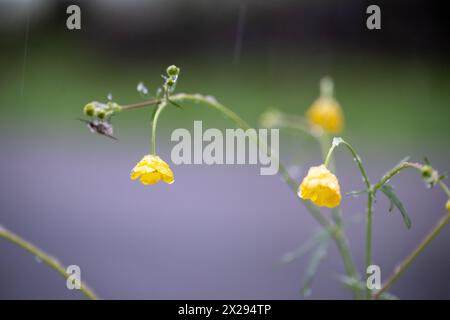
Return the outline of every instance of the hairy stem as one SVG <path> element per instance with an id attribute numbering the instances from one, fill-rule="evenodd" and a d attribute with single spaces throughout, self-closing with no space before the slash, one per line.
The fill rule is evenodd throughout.
<path id="1" fill-rule="evenodd" d="M 66 272 L 66 268 L 61 264 L 57 260 L 34 245 L 17 235 L 10 231 L 6 229 L 0 225 L 0 237 L 24 249 L 30 253 L 34 256 L 38 258 L 53 269 L 60 274 L 66 279 L 70 276 Z M 92 300 L 98 300 L 98 298 L 94 292 L 82 280 L 80 290 L 86 297 Z"/>

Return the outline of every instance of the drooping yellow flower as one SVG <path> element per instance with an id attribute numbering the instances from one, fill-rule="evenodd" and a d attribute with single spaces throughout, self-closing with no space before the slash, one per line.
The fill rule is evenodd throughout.
<path id="1" fill-rule="evenodd" d="M 308 110 L 306 115 L 309 122 L 313 125 L 320 126 L 325 132 L 334 134 L 339 133 L 342 131 L 344 123 L 343 113 L 340 105 L 334 98 L 330 97 L 322 96 L 315 101 Z"/>
<path id="2" fill-rule="evenodd" d="M 140 181 L 145 185 L 154 184 L 161 180 L 171 185 L 174 181 L 174 176 L 168 164 L 159 157 L 154 155 L 146 155 L 137 164 L 132 170 L 130 177 L 134 180 L 140 178 Z"/>
<path id="3" fill-rule="evenodd" d="M 325 165 L 320 165 L 309 169 L 307 176 L 305 177 L 300 185 L 298 192 L 299 197 L 303 199 L 309 199 L 318 206 L 325 206 L 331 208 L 338 206 L 341 200 L 340 187 L 337 177 L 327 169 Z"/>
<path id="4" fill-rule="evenodd" d="M 449 213 L 450 211 L 450 199 L 449 199 L 446 204 L 446 208 Z"/>

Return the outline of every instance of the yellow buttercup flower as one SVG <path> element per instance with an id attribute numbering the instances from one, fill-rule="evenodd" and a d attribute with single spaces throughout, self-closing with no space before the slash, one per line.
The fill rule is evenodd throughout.
<path id="1" fill-rule="evenodd" d="M 446 208 L 449 213 L 450 211 L 450 199 L 449 199 L 446 204 Z"/>
<path id="2" fill-rule="evenodd" d="M 154 184 L 161 180 L 171 185 L 174 181 L 174 176 L 168 164 L 159 157 L 154 155 L 146 155 L 137 164 L 132 170 L 130 177 L 134 180 L 140 178 L 140 181 L 145 185 Z"/>
<path id="3" fill-rule="evenodd" d="M 334 134 L 342 132 L 344 122 L 342 110 L 340 105 L 334 98 L 330 97 L 326 97 L 322 96 L 316 100 L 308 110 L 306 115 L 309 122 L 313 125 L 319 126 L 321 128 L 326 132 Z"/>
<path id="4" fill-rule="evenodd" d="M 341 200 L 340 187 L 337 177 L 327 169 L 325 165 L 320 165 L 309 169 L 307 176 L 305 177 L 300 185 L 298 192 L 299 197 L 303 199 L 309 199 L 318 206 L 325 206 L 331 208 L 338 206 Z"/>

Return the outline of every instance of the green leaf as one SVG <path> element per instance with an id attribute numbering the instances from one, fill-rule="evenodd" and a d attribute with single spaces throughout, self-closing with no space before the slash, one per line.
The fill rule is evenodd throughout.
<path id="1" fill-rule="evenodd" d="M 304 281 L 303 286 L 301 292 L 303 296 L 309 296 L 311 293 L 311 286 L 312 282 L 320 264 L 326 256 L 327 254 L 329 242 L 329 237 L 326 237 L 317 247 L 313 253 L 312 253 L 306 269 Z"/>
<path id="2" fill-rule="evenodd" d="M 386 184 L 381 187 L 381 190 L 386 196 L 390 201 L 390 206 L 389 211 L 391 212 L 395 206 L 398 209 L 401 214 L 403 218 L 403 220 L 407 228 L 410 229 L 411 227 L 411 220 L 405 208 L 402 203 L 399 199 L 394 192 L 393 188 L 389 185 Z"/>

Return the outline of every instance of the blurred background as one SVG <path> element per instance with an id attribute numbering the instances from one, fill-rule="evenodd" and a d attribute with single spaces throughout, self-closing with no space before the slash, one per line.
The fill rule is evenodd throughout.
<path id="1" fill-rule="evenodd" d="M 438 1 L 335 1 L 331 0 L 277 1 L 135 0 L 131 1 L 93 0 L 89 1 L 1 0 L 0 5 L 0 224 L 19 234 L 67 264 L 80 265 L 83 280 L 90 284 L 100 297 L 108 299 L 304 299 L 300 292 L 309 256 L 281 266 L 281 257 L 306 242 L 319 227 L 279 176 L 259 176 L 259 166 L 172 165 L 176 182 L 147 187 L 129 179 L 129 171 L 144 154 L 150 153 L 150 108 L 124 113 L 113 119 L 118 142 L 91 134 L 76 118 L 82 117 L 82 107 L 91 100 L 106 101 L 110 92 L 116 102 L 125 104 L 142 100 L 135 87 L 142 80 L 153 94 L 162 81 L 160 76 L 170 63 L 182 67 L 177 92 L 211 94 L 256 127 L 260 114 L 270 107 L 301 116 L 319 94 L 318 81 L 327 74 L 335 80 L 336 97 L 343 107 L 346 123 L 344 136 L 359 152 L 373 181 L 406 156 L 418 162 L 426 155 L 441 172 L 449 169 L 450 76 L 448 30 L 449 21 Z M 441 189 L 427 189 L 417 173 L 405 171 L 391 182 L 411 215 L 413 227 L 407 231 L 398 212 L 388 213 L 389 204 L 380 196 L 376 204 L 374 220 L 374 262 L 381 267 L 382 279 L 386 279 L 398 263 L 405 258 L 444 213 L 446 198 Z M 67 290 L 63 278 L 21 249 L 0 239 L 0 299 L 83 299 L 80 292 Z M 404 299 L 449 299 L 450 229 L 446 228 L 395 284 L 390 292 Z M 233 128 L 220 114 L 194 104 L 183 109 L 169 108 L 160 118 L 158 130 L 158 153 L 170 163 L 171 131 L 180 127 L 192 129 L 194 120 L 203 120 L 203 127 Z M 309 167 L 321 162 L 320 148 L 308 137 L 281 132 L 281 156 L 299 183 Z M 351 299 L 349 291 L 336 279 L 345 271 L 333 244 L 314 278 L 309 299 Z M 365 198 L 345 197 L 342 205 L 353 254 L 361 273 L 364 265 Z M 357 169 L 346 151 L 337 151 L 337 170 L 344 193 L 364 187 Z M 366 7 L 372 3 L 381 7 L 381 30 L 366 29 Z M 81 6 L 81 30 L 66 29 L 67 9 L 72 3 Z"/>

